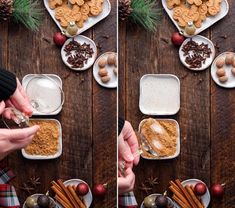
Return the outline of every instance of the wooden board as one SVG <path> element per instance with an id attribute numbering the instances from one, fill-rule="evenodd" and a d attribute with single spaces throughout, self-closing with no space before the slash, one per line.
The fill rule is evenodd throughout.
<path id="1" fill-rule="evenodd" d="M 58 116 L 54 116 L 62 123 L 63 137 L 63 153 L 61 157 L 55 160 L 45 161 L 32 161 L 24 159 L 19 151 L 11 154 L 8 158 L 9 166 L 17 176 L 14 183 L 21 202 L 23 202 L 29 194 L 21 189 L 24 183 L 31 177 L 40 177 L 41 185 L 36 188 L 32 193 L 44 193 L 49 189 L 51 181 L 60 178 L 65 180 L 73 178 L 79 178 L 86 181 L 91 187 L 96 183 L 108 183 L 107 196 L 103 199 L 96 200 L 91 207 L 115 207 L 116 201 L 116 113 L 116 89 L 110 90 L 100 87 L 96 83 L 93 78 L 92 72 L 92 68 L 80 73 L 70 71 L 63 63 L 60 56 L 60 50 L 53 42 L 53 34 L 59 30 L 54 22 L 45 10 L 43 24 L 39 31 L 34 33 L 27 30 L 23 27 L 12 23 L 1 29 L 0 34 L 0 65 L 15 73 L 20 79 L 28 73 L 53 73 L 58 75 L 62 78 L 65 95 L 65 101 L 62 112 Z M 116 51 L 116 2 L 112 0 L 112 7 L 114 8 L 108 17 L 83 34 L 101 45 L 103 50 L 99 52 L 99 56 L 102 52 L 111 51 Z M 107 40 L 103 37 L 104 35 L 112 37 Z M 106 105 L 111 106 L 109 109 Z M 41 6 L 43 9 L 43 2 Z"/>
<path id="2" fill-rule="evenodd" d="M 235 158 L 232 150 L 235 146 L 233 137 L 234 133 L 234 123 L 235 115 L 234 111 L 235 105 L 235 101 L 234 90 L 225 90 L 215 86 L 210 76 L 210 68 L 202 72 L 195 73 L 186 69 L 180 62 L 178 55 L 178 49 L 172 45 L 170 38 L 172 33 L 177 30 L 164 11 L 162 22 L 156 33 L 149 33 L 138 27 L 131 24 L 120 24 L 119 51 L 119 63 L 123 71 L 119 75 L 119 101 L 120 115 L 132 123 L 133 127 L 137 130 L 139 123 L 142 119 L 147 117 L 140 112 L 139 107 L 139 80 L 144 74 L 153 73 L 169 73 L 178 76 L 181 82 L 181 107 L 179 113 L 174 116 L 169 116 L 165 118 L 174 118 L 179 122 L 181 133 L 181 152 L 179 157 L 173 160 L 159 161 L 149 161 L 142 159 L 139 164 L 134 170 L 136 177 L 136 183 L 134 191 L 139 205 L 147 195 L 153 193 L 162 193 L 167 190 L 169 180 L 179 178 L 183 180 L 191 178 L 197 178 L 202 180 L 209 186 L 213 183 L 217 182 L 222 183 L 226 182 L 225 196 L 224 200 L 217 202 L 213 201 L 211 207 L 230 207 L 234 206 L 235 202 L 234 194 L 235 190 L 234 172 L 235 168 L 234 164 Z M 201 35 L 211 38 L 214 43 L 219 41 L 228 41 L 221 48 L 221 52 L 231 49 L 235 49 L 230 47 L 235 44 L 233 36 L 234 30 L 232 26 L 234 22 L 232 17 L 234 12 L 234 5 L 230 0 L 230 14 L 223 20 Z M 147 193 L 141 190 L 142 185 L 149 177 L 158 178 L 159 184 L 155 186 Z M 226 34 L 229 38 L 225 40 L 220 37 Z"/>

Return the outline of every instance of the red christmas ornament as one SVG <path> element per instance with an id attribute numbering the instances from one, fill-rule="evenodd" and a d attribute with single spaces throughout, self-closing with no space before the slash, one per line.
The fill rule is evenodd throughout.
<path id="1" fill-rule="evenodd" d="M 79 196 L 83 196 L 87 194 L 89 192 L 89 188 L 87 184 L 85 183 L 81 183 L 79 184 L 78 184 L 76 188 L 76 192 Z"/>
<path id="2" fill-rule="evenodd" d="M 104 197 L 106 193 L 106 188 L 107 184 L 96 184 L 93 188 L 93 194 L 98 197 Z"/>
<path id="3" fill-rule="evenodd" d="M 197 183 L 194 188 L 194 191 L 196 195 L 201 196 L 205 194 L 207 189 L 206 190 L 206 185 L 203 183 Z"/>
<path id="4" fill-rule="evenodd" d="M 177 32 L 175 32 L 174 34 L 173 32 L 171 39 L 172 43 L 176 46 L 181 46 L 181 45 L 184 41 L 185 40 L 184 36 L 183 36 Z"/>
<path id="5" fill-rule="evenodd" d="M 58 32 L 54 34 L 53 39 L 54 43 L 58 46 L 63 46 L 63 45 L 67 39 L 67 37 L 60 32 Z"/>
<path id="6" fill-rule="evenodd" d="M 224 194 L 224 186 L 223 188 L 224 184 L 214 184 L 211 188 L 211 192 L 212 196 L 216 197 L 217 198 L 222 198 Z"/>

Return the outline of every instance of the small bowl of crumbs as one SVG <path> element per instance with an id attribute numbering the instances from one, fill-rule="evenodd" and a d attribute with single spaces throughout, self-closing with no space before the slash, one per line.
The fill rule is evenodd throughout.
<path id="1" fill-rule="evenodd" d="M 35 160 L 37 160 L 54 159 L 59 157 L 62 153 L 62 129 L 61 125 L 59 121 L 55 119 L 30 119 L 29 124 L 31 125 L 38 125 L 41 127 L 38 131 L 34 136 L 32 141 L 28 146 L 23 149 L 22 150 L 22 154 L 25 158 Z"/>
<path id="2" fill-rule="evenodd" d="M 144 159 L 154 160 L 158 160 L 171 159 L 176 158 L 180 153 L 180 132 L 179 125 L 177 121 L 173 119 L 157 119 L 149 118 L 141 121 L 139 125 L 139 132 L 138 132 L 141 136 L 137 139 L 139 139 L 140 148 L 141 148 L 143 152 L 141 155 Z M 147 146 L 148 148 L 145 147 Z"/>

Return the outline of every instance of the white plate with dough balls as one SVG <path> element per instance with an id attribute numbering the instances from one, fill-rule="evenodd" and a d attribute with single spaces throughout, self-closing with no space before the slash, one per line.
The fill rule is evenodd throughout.
<path id="1" fill-rule="evenodd" d="M 93 66 L 93 75 L 96 81 L 102 86 L 108 88 L 116 88 L 117 86 L 118 81 L 117 76 L 118 72 L 117 67 L 117 53 L 113 52 L 107 52 L 98 57 Z"/>
<path id="2" fill-rule="evenodd" d="M 227 88 L 234 88 L 235 86 L 235 53 L 233 52 L 225 52 L 216 57 L 211 66 L 211 74 L 212 78 L 216 84 L 222 87 Z"/>

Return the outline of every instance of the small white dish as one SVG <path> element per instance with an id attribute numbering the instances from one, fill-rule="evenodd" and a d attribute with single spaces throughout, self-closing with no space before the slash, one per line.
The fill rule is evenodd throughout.
<path id="1" fill-rule="evenodd" d="M 206 186 L 206 190 L 207 189 L 205 194 L 202 196 L 201 197 L 202 202 L 205 208 L 207 208 L 209 206 L 210 200 L 210 194 L 208 189 L 207 186 Z M 205 183 L 202 181 L 198 179 L 189 179 L 181 182 L 182 186 L 191 185 L 195 186 L 197 183 L 202 183 L 206 185 Z"/>
<path id="2" fill-rule="evenodd" d="M 176 139 L 176 151 L 174 155 L 166 157 L 152 158 L 147 157 L 142 154 L 141 155 L 142 158 L 149 160 L 162 160 L 173 159 L 179 156 L 180 152 L 180 129 L 179 125 L 177 121 L 173 119 L 156 119 L 154 120 L 161 121 L 172 121 L 176 124 L 177 128 L 177 133 L 178 137 Z M 144 119 L 140 122 L 138 130 L 140 132 L 141 127 L 143 123 L 144 123 L 146 119 Z"/>
<path id="3" fill-rule="evenodd" d="M 69 38 L 64 44 L 61 49 L 61 56 L 64 63 L 67 66 L 71 69 L 77 71 L 83 71 L 91 67 L 95 61 L 95 60 L 97 56 L 97 48 L 95 42 L 89 38 L 82 35 L 79 35 L 73 38 Z M 94 53 L 93 53 L 92 57 L 87 60 L 87 63 L 84 64 L 84 67 L 80 68 L 73 68 L 72 65 L 67 62 L 67 60 L 68 56 L 66 56 L 66 52 L 64 50 L 66 45 L 70 43 L 73 39 L 79 43 L 81 44 L 86 43 L 86 44 L 90 44 L 90 46 L 93 50 Z"/>
<path id="4" fill-rule="evenodd" d="M 140 91 L 139 104 L 139 108 L 142 113 L 146 115 L 173 115 L 177 113 L 179 111 L 180 107 L 180 81 L 177 76 L 170 74 L 145 74 L 140 80 Z"/>
<path id="5" fill-rule="evenodd" d="M 171 198 L 167 197 L 168 203 L 168 205 L 172 208 L 180 208 Z M 158 196 L 163 195 L 161 194 L 155 193 L 157 194 L 152 194 L 148 196 L 152 196 L 156 198 Z M 144 203 L 144 201 L 143 201 L 140 206 L 140 208 L 145 208 Z"/>
<path id="6" fill-rule="evenodd" d="M 22 82 L 22 86 L 26 91 L 26 86 L 27 88 L 28 84 L 32 79 L 42 75 L 48 77 L 54 81 L 63 92 L 62 87 L 62 81 L 60 77 L 54 74 L 27 74 L 27 75 L 23 77 Z M 37 111 L 39 110 L 33 109 L 33 115 L 56 115 L 61 112 L 63 104 L 63 100 L 59 108 L 56 110 L 50 113 L 45 113 Z M 64 100 L 64 98 L 62 99 Z"/>
<path id="7" fill-rule="evenodd" d="M 39 195 L 40 196 L 45 194 L 41 194 L 37 193 L 30 196 L 36 199 L 38 199 Z M 50 200 L 55 204 L 56 204 L 56 203 L 53 198 L 52 199 L 49 195 Z M 22 208 L 27 208 L 26 203 L 25 201 Z M 58 206 L 55 207 L 58 208 Z"/>
<path id="8" fill-rule="evenodd" d="M 22 154 L 24 158 L 32 160 L 44 160 L 55 159 L 61 156 L 62 152 L 62 129 L 61 125 L 59 121 L 55 119 L 48 119 L 44 118 L 42 119 L 31 119 L 29 120 L 41 121 L 39 120 L 46 121 L 53 121 L 57 123 L 59 127 L 59 135 L 58 152 L 57 150 L 56 154 L 52 155 L 44 156 L 46 155 L 33 155 L 26 153 L 27 152 L 23 149 L 21 149 Z"/>
<path id="9" fill-rule="evenodd" d="M 83 27 L 78 29 L 78 31 L 76 35 L 78 35 L 95 25 L 95 24 L 99 22 L 105 18 L 110 14 L 111 9 L 111 5 L 109 1 L 110 0 L 104 0 L 103 5 L 103 11 L 97 16 L 96 17 L 94 16 L 88 18 L 87 21 L 84 22 L 84 26 Z M 61 27 L 60 23 L 55 17 L 55 10 L 50 9 L 49 7 L 48 0 L 44 0 L 44 4 L 47 10 L 54 21 L 58 27 L 61 31 L 61 32 L 65 31 L 65 35 L 68 37 L 72 37 L 72 36 L 68 34 L 65 30 L 65 28 Z"/>
<path id="10" fill-rule="evenodd" d="M 220 11 L 217 15 L 213 17 L 212 16 L 205 18 L 207 19 L 203 21 L 202 24 L 201 28 L 197 28 L 195 34 L 191 36 L 193 36 L 196 35 L 200 33 L 210 27 L 217 22 L 223 18 L 228 14 L 229 9 L 229 5 L 227 1 L 228 0 L 222 0 L 221 5 L 221 9 Z M 172 21 L 175 25 L 179 32 L 183 34 L 186 37 L 191 37 L 180 27 L 179 27 L 178 23 L 173 18 L 173 10 L 168 9 L 167 5 L 166 0 L 162 0 L 162 4 L 165 10 Z"/>
<path id="11" fill-rule="evenodd" d="M 186 39 L 182 44 L 179 50 L 179 57 L 182 64 L 189 69 L 193 71 L 201 71 L 206 69 L 210 66 L 214 59 L 215 55 L 215 48 L 213 42 L 211 41 L 207 38 L 200 35 L 196 35 L 196 36 L 189 38 Z M 206 63 L 202 63 L 202 67 L 200 68 L 190 68 L 188 64 L 185 61 L 186 56 L 184 56 L 184 52 L 182 50 L 183 46 L 188 43 L 191 39 L 199 44 L 203 43 L 208 44 L 208 46 L 211 50 L 212 54 L 211 52 L 210 58 L 207 58 L 205 62 Z"/>
<path id="12" fill-rule="evenodd" d="M 211 66 L 211 74 L 212 78 L 216 84 L 222 87 L 227 88 L 234 88 L 235 86 L 235 77 L 231 72 L 232 66 L 230 65 L 226 65 L 226 64 L 222 67 L 225 69 L 226 73 L 226 74 L 228 77 L 228 81 L 224 83 L 220 82 L 217 75 L 216 74 L 217 69 L 216 65 L 216 61 L 220 58 L 222 57 L 226 58 L 224 57 L 229 53 L 230 53 L 234 54 L 234 58 L 235 60 L 235 53 L 233 52 L 225 52 L 216 57 Z"/>
<path id="13" fill-rule="evenodd" d="M 107 52 L 98 57 L 93 66 L 93 74 L 94 78 L 97 82 L 99 84 L 104 87 L 109 88 L 116 88 L 118 83 L 118 80 L 117 75 L 114 74 L 113 70 L 114 66 L 109 66 L 108 64 L 104 67 L 107 69 L 108 73 L 108 74 L 110 77 L 110 81 L 108 83 L 104 83 L 101 81 L 101 77 L 98 75 L 99 69 L 98 63 L 101 58 L 106 58 L 107 60 L 108 55 L 111 54 L 116 54 L 117 57 L 117 54 L 113 52 Z"/>
<path id="14" fill-rule="evenodd" d="M 77 185 L 81 183 L 85 183 L 87 184 L 89 188 L 89 192 L 84 196 L 83 197 L 84 202 L 87 208 L 89 208 L 91 206 L 93 199 L 91 190 L 88 184 L 84 181 L 80 179 L 71 179 L 64 182 L 65 187 L 66 186 L 71 185 L 73 186 L 74 185 L 78 186 Z M 56 205 L 60 208 L 62 208 L 59 203 L 56 202 Z"/>

